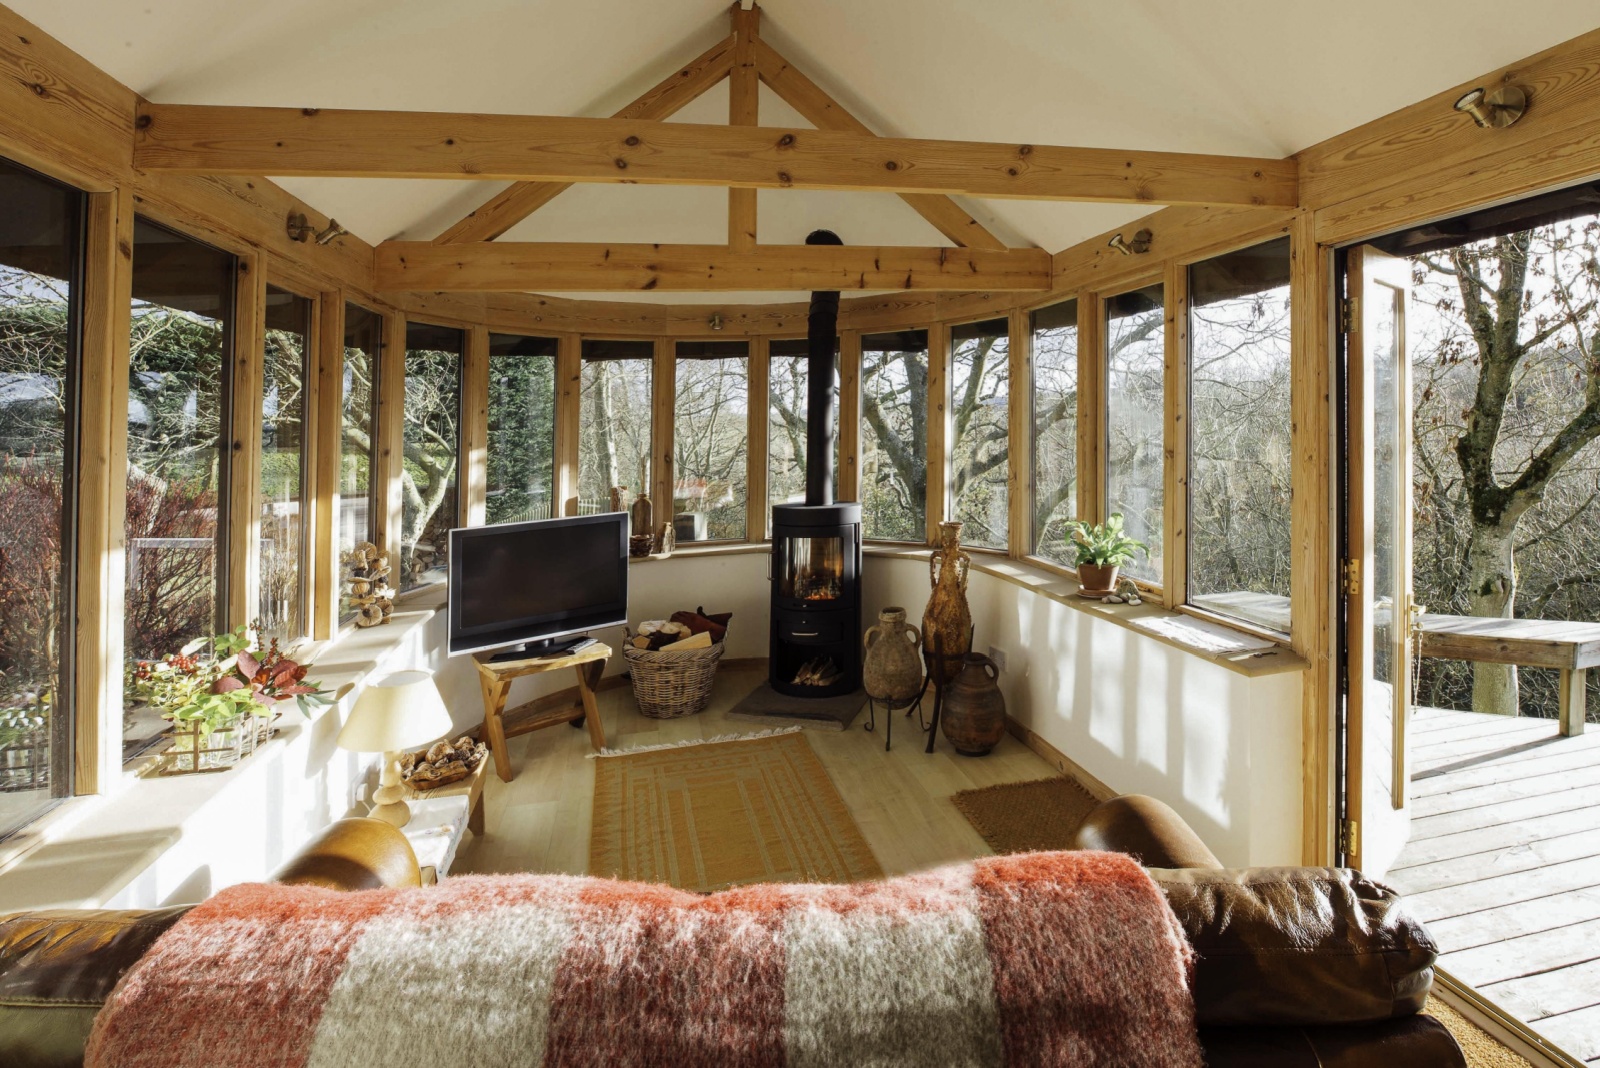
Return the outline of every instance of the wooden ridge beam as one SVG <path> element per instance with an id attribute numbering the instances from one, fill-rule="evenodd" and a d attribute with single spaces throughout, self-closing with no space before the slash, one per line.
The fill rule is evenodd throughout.
<path id="1" fill-rule="evenodd" d="M 755 57 L 761 80 L 800 114 L 819 128 L 875 136 L 874 132 L 765 41 L 757 39 L 755 43 Z M 1008 246 L 947 196 L 936 194 L 901 193 L 901 199 L 946 237 L 963 247 L 1002 250 Z"/>
<path id="2" fill-rule="evenodd" d="M 729 75 L 734 56 L 735 38 L 730 35 L 617 112 L 613 118 L 659 120 L 666 119 Z M 465 243 L 495 239 L 569 188 L 571 182 L 538 182 L 520 181 L 503 190 L 434 239 L 441 243 Z"/>
<path id="3" fill-rule="evenodd" d="M 493 179 L 710 185 L 957 194 L 981 197 L 1124 203 L 1294 205 L 1298 197 L 1296 161 L 1177 153 L 875 137 L 840 131 L 678 124 L 644 120 L 154 104 L 143 103 L 137 118 L 133 165 L 148 172 L 298 176 Z"/>
<path id="4" fill-rule="evenodd" d="M 378 246 L 375 257 L 375 284 L 379 291 L 541 292 L 580 291 L 964 290 L 1019 291 L 1047 290 L 1051 283 L 1051 257 L 1044 250 L 1024 249 L 1000 251 L 925 247 L 759 246 L 747 251 L 704 245 L 484 242 L 467 246 L 395 241 Z"/>

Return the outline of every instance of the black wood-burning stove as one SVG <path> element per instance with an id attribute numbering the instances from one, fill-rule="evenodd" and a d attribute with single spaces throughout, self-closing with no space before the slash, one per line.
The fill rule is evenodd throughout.
<path id="1" fill-rule="evenodd" d="M 776 692 L 795 697 L 829 697 L 853 692 L 861 687 L 861 504 L 833 501 L 832 473 L 834 445 L 832 435 L 839 293 L 835 291 L 813 292 L 808 321 L 806 503 L 774 505 L 772 516 L 771 565 L 771 623 L 769 681 Z M 841 245 L 838 236 L 820 229 L 807 237 L 807 244 Z"/>

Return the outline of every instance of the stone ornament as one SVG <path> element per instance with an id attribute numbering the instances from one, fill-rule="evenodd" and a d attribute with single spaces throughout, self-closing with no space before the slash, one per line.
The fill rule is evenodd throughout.
<path id="1" fill-rule="evenodd" d="M 340 558 L 346 570 L 347 590 L 350 604 L 357 611 L 356 624 L 362 627 L 371 627 L 388 622 L 392 613 L 394 592 L 387 583 L 391 567 L 386 555 L 372 542 L 360 542 Z"/>
<path id="2" fill-rule="evenodd" d="M 942 686 L 950 682 L 960 669 L 961 658 L 971 649 L 972 621 L 966 597 L 970 557 L 960 546 L 959 539 L 962 523 L 957 520 L 940 523 L 940 543 L 930 556 L 930 579 L 932 591 L 924 612 L 922 627 L 922 642 L 929 666 L 929 673 L 936 685 Z"/>

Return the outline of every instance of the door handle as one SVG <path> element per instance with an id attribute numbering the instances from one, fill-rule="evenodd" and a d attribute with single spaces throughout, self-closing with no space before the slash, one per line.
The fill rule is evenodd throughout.
<path id="1" fill-rule="evenodd" d="M 791 631 L 791 637 L 815 637 L 819 636 L 819 632 L 805 632 Z"/>

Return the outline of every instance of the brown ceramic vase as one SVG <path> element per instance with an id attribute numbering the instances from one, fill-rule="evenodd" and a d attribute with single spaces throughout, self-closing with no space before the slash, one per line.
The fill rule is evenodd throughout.
<path id="1" fill-rule="evenodd" d="M 966 596 L 970 556 L 960 548 L 959 537 L 962 524 L 956 520 L 940 523 L 940 544 L 930 556 L 930 578 L 932 590 L 924 612 L 922 630 L 922 641 L 931 676 L 938 685 L 948 684 L 961 668 L 960 658 L 971 649 L 972 623 Z"/>
<path id="2" fill-rule="evenodd" d="M 894 606 L 881 609 L 878 623 L 867 630 L 864 636 L 863 686 L 868 696 L 892 707 L 908 704 L 921 692 L 924 680 L 923 664 L 919 651 L 921 636 L 917 628 L 907 623 L 905 608 Z"/>
<path id="3" fill-rule="evenodd" d="M 944 693 L 941 715 L 941 724 L 944 735 L 958 753 L 970 756 L 980 756 L 989 753 L 1005 734 L 1005 701 L 998 685 L 998 668 L 990 658 L 982 654 L 968 653 L 963 659 L 961 669 Z"/>

